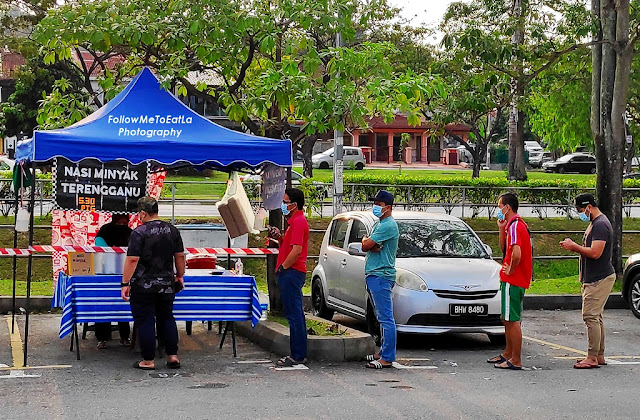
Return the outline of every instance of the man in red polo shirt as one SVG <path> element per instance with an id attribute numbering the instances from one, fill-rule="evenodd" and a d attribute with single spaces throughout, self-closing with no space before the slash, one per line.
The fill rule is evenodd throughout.
<path id="1" fill-rule="evenodd" d="M 288 227 L 283 236 L 273 227 L 268 234 L 278 241 L 280 245 L 276 268 L 284 312 L 289 323 L 290 333 L 290 355 L 282 358 L 276 364 L 280 367 L 288 367 L 306 362 L 307 348 L 307 342 L 306 323 L 303 308 L 303 299 L 302 290 L 306 277 L 306 263 L 308 252 L 309 226 L 302 210 L 305 202 L 303 191 L 296 188 L 287 188 L 285 192 L 282 205 L 282 211 L 288 222 Z"/>
<path id="2" fill-rule="evenodd" d="M 502 354 L 488 360 L 489 363 L 493 363 L 496 368 L 515 370 L 522 370 L 521 353 L 522 344 L 521 317 L 525 292 L 529 288 L 532 276 L 532 248 L 529 230 L 527 226 L 517 213 L 519 205 L 517 197 L 514 193 L 505 193 L 499 197 L 497 214 L 501 248 L 504 252 L 503 266 L 500 275 L 501 280 L 500 287 L 502 304 L 501 305 L 501 314 L 505 327 L 506 347 Z"/>

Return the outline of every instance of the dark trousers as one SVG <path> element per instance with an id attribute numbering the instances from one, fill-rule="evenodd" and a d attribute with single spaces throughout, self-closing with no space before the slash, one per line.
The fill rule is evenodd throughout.
<path id="1" fill-rule="evenodd" d="M 283 307 L 285 315 L 289 323 L 290 333 L 290 357 L 297 361 L 301 361 L 307 357 L 307 335 L 305 318 L 303 308 L 303 299 L 302 290 L 307 274 L 291 268 L 286 270 L 282 270 L 278 272 L 278 279 Z"/>
<path id="2" fill-rule="evenodd" d="M 107 341 L 111 339 L 111 323 L 95 323 L 95 335 L 98 341 Z M 120 338 L 122 340 L 128 340 L 130 336 L 130 324 L 127 322 L 120 322 L 118 323 Z"/>
<path id="3" fill-rule="evenodd" d="M 165 351 L 167 355 L 176 355 L 178 350 L 178 335 L 176 323 L 173 314 L 173 303 L 175 298 L 175 294 L 154 293 L 132 293 L 130 297 L 130 303 L 131 309 L 138 335 L 142 356 L 144 360 L 154 360 L 155 353 L 156 335 L 155 326 L 158 330 L 158 335 L 164 339 Z"/>

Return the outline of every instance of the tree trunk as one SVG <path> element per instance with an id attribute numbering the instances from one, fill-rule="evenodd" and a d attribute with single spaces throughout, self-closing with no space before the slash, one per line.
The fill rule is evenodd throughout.
<path id="1" fill-rule="evenodd" d="M 510 180 L 527 180 L 525 164 L 523 137 L 523 129 L 524 125 L 523 116 L 523 112 L 519 110 L 520 101 L 524 91 L 524 86 L 520 76 L 523 71 L 523 66 L 521 58 L 516 53 L 516 57 L 513 68 L 514 72 L 517 76 L 513 78 L 511 82 L 512 96 L 509 115 L 509 153 L 508 176 Z M 517 21 L 511 42 L 516 51 L 524 41 L 524 14 L 522 0 L 513 0 L 513 4 L 512 17 Z"/>
<path id="2" fill-rule="evenodd" d="M 625 125 L 623 117 L 626 109 L 633 46 L 629 44 L 629 0 L 592 0 L 592 11 L 599 20 L 600 26 L 599 31 L 593 35 L 594 41 L 605 41 L 592 46 L 592 62 L 593 66 L 591 127 L 594 138 L 598 173 L 596 186 L 599 206 L 611 222 L 614 231 L 613 240 L 613 264 L 618 274 L 622 273 L 622 176 L 624 163 L 625 137 Z"/>
<path id="3" fill-rule="evenodd" d="M 317 140 L 318 135 L 310 137 L 306 137 L 303 142 L 302 148 L 303 156 L 303 174 L 310 179 L 313 175 L 312 158 L 313 152 L 313 148 Z"/>

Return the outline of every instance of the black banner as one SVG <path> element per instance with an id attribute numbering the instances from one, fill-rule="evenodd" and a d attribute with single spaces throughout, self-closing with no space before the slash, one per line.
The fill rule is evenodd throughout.
<path id="1" fill-rule="evenodd" d="M 54 198 L 56 208 L 68 210 L 100 211 L 122 213 L 135 213 L 137 209 L 137 200 L 146 195 L 148 182 L 148 163 L 134 165 L 122 160 L 103 163 L 96 159 L 84 159 L 75 164 L 64 158 L 56 158 L 53 175 L 54 181 Z"/>

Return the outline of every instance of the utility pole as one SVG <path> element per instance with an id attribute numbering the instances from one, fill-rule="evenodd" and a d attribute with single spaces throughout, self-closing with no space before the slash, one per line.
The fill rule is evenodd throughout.
<path id="1" fill-rule="evenodd" d="M 334 130 L 333 176 L 334 182 L 333 205 L 333 216 L 342 212 L 342 205 L 344 188 L 343 187 L 343 132 L 340 130 Z M 342 46 L 342 41 L 341 34 L 339 31 L 336 35 L 336 47 L 338 48 Z"/>

